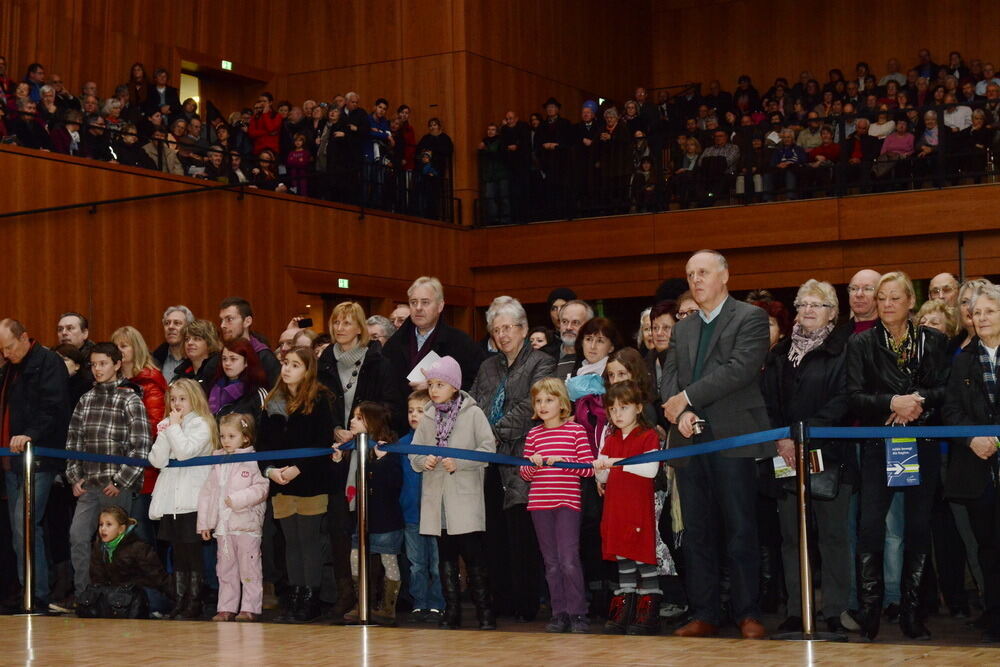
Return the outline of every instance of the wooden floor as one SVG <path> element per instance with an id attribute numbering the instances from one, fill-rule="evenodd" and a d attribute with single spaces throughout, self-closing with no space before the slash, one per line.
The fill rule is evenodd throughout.
<path id="1" fill-rule="evenodd" d="M 395 666 L 492 665 L 688 665 L 742 664 L 757 667 L 772 665 L 922 664 L 950 666 L 1000 664 L 1000 652 L 997 648 L 863 643 L 836 644 L 725 639 L 683 639 L 671 637 L 622 637 L 565 635 L 557 636 L 526 632 L 447 631 L 427 629 L 193 622 L 85 620 L 72 617 L 5 617 L 0 617 L 1 664 L 76 665 L 166 664 L 187 662 L 193 665 L 229 664 L 254 665 L 391 665 Z"/>

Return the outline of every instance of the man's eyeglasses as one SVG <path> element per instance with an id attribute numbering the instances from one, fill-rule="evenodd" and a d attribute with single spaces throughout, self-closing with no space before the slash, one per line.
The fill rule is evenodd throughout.
<path id="1" fill-rule="evenodd" d="M 871 295 L 875 293 L 875 286 L 859 286 L 851 285 L 846 289 L 850 295 L 855 295 L 859 293 L 863 293 L 867 295 Z"/>

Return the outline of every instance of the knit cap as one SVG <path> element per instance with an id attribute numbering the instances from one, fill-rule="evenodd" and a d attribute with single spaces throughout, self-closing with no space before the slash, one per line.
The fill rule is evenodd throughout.
<path id="1" fill-rule="evenodd" d="M 450 385 L 457 390 L 460 390 L 462 385 L 462 371 L 457 361 L 452 356 L 446 356 L 434 362 L 430 367 L 421 370 L 428 381 L 437 379 Z"/>

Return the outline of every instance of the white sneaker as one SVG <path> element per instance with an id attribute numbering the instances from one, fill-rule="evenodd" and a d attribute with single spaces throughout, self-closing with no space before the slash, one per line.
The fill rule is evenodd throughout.
<path id="1" fill-rule="evenodd" d="M 660 607 L 659 616 L 662 618 L 673 618 L 678 617 L 687 612 L 688 607 L 674 604 L 672 603 L 663 603 Z"/>

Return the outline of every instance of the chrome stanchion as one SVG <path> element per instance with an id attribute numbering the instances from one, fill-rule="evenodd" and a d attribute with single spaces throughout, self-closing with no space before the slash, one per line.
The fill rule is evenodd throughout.
<path id="1" fill-rule="evenodd" d="M 369 621 L 369 610 L 368 551 L 367 508 L 367 472 L 368 434 L 361 433 L 356 436 L 356 450 L 354 455 L 358 457 L 357 468 L 356 497 L 358 548 L 358 606 L 359 618 L 358 625 L 367 625 Z"/>
<path id="2" fill-rule="evenodd" d="M 793 428 L 792 434 L 796 443 L 796 483 L 799 532 L 799 556 L 801 607 L 803 631 L 776 634 L 771 637 L 777 640 L 797 640 L 845 642 L 849 640 L 844 634 L 814 631 L 814 594 L 811 568 L 808 524 L 810 511 L 810 468 L 808 452 L 808 425 L 804 422 L 797 422 Z"/>
<path id="3" fill-rule="evenodd" d="M 23 485 L 22 491 L 23 513 L 23 523 L 22 527 L 23 535 L 23 596 L 22 603 L 24 613 L 29 615 L 39 613 L 34 607 L 35 600 L 34 595 L 35 584 L 34 579 L 34 558 L 35 554 L 34 531 L 34 479 L 33 475 L 34 461 L 33 442 L 27 441 L 22 456 L 22 463 Z"/>

